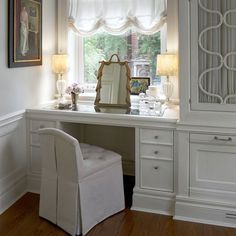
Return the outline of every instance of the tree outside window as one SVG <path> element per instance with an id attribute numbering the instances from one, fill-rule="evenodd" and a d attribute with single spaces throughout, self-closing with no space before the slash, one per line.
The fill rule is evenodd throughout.
<path id="1" fill-rule="evenodd" d="M 160 79 L 156 75 L 156 57 L 158 53 L 160 53 L 161 46 L 160 43 L 160 32 L 152 35 L 144 35 L 130 29 L 127 33 L 117 36 L 112 35 L 104 32 L 100 32 L 90 37 L 84 37 L 84 71 L 84 77 L 85 83 L 96 83 L 97 71 L 99 67 L 99 61 L 104 60 L 109 60 L 112 54 L 117 53 L 121 60 L 128 60 L 131 70 L 131 76 L 147 76 L 151 78 L 152 84 L 156 84 L 160 82 Z"/>

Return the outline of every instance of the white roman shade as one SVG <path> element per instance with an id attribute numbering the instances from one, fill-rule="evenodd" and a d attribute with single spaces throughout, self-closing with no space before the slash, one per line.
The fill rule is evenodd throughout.
<path id="1" fill-rule="evenodd" d="M 161 26 L 165 23 L 166 19 L 166 0 L 70 0 L 69 13 L 68 22 L 69 20 L 69 26 L 71 27 L 81 35 L 89 35 L 94 34 L 97 30 L 102 29 L 109 33 L 114 34 L 119 34 L 128 30 L 128 28 L 133 27 L 141 33 L 146 34 L 152 34 L 160 30 Z"/>

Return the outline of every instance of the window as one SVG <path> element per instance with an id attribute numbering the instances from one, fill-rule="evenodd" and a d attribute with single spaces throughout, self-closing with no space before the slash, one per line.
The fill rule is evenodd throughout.
<path id="1" fill-rule="evenodd" d="M 104 60 L 109 60 L 111 55 L 115 53 L 123 60 L 127 60 L 130 62 L 131 76 L 147 76 L 151 78 L 151 84 L 159 84 L 161 79 L 156 76 L 156 57 L 165 47 L 165 35 L 166 29 L 167 7 L 166 0 L 149 0 L 145 1 L 139 0 L 116 0 L 112 1 L 100 0 L 93 0 L 89 1 L 83 0 L 69 0 L 69 9 L 68 22 L 71 30 L 69 34 L 69 50 L 71 61 L 71 68 L 69 78 L 77 79 L 79 82 L 84 84 L 86 90 L 94 91 L 96 80 L 96 72 L 99 67 L 99 61 Z M 77 32 L 76 36 L 73 31 Z"/>
<path id="2" fill-rule="evenodd" d="M 72 58 L 76 58 L 73 62 L 73 72 L 70 72 L 70 79 L 75 78 L 79 83 L 83 84 L 86 91 L 94 91 L 97 80 L 97 71 L 100 65 L 99 61 L 110 59 L 111 55 L 115 53 L 119 55 L 120 59 L 129 61 L 129 65 L 131 70 L 131 77 L 151 77 L 151 84 L 156 85 L 160 85 L 161 81 L 159 76 L 156 75 L 156 57 L 165 47 L 165 27 L 160 31 L 151 35 L 145 35 L 131 29 L 125 33 L 118 35 L 114 35 L 101 31 L 91 36 L 83 37 L 79 36 L 75 36 L 72 31 L 69 37 L 70 43 L 70 54 L 72 54 Z"/>

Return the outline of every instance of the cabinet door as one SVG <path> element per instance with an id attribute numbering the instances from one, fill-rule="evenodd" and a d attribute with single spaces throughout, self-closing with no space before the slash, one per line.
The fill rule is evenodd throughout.
<path id="1" fill-rule="evenodd" d="M 236 15 L 232 9 L 236 9 L 236 0 L 226 0 L 213 1 L 207 0 L 195 0 L 190 2 L 190 29 L 191 39 L 190 43 L 191 53 L 191 105 L 192 110 L 230 111 L 236 111 L 236 88 L 235 84 L 236 68 L 235 54 L 236 48 L 235 39 L 236 41 L 236 33 L 235 29 Z"/>
<path id="2" fill-rule="evenodd" d="M 206 192 L 217 191 L 219 195 L 225 191 L 236 192 L 236 170 L 235 172 L 236 164 L 236 147 L 232 146 L 206 144 L 192 143 L 190 146 L 190 195 L 199 192 L 204 191 Z"/>

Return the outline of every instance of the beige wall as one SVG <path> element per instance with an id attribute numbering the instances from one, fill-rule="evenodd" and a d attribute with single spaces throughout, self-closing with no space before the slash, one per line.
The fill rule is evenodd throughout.
<path id="1" fill-rule="evenodd" d="M 7 51 L 8 43 L 7 39 L 8 25 L 8 0 L 0 0 L 0 26 L 1 30 L 0 51 L 0 117 L 4 115 L 18 111 L 45 101 L 50 99 L 53 97 L 55 85 L 55 77 L 51 70 L 51 55 L 56 52 L 57 44 L 56 42 L 57 38 L 57 0 L 43 1 L 43 15 L 42 19 L 43 23 L 43 66 L 15 68 L 8 69 L 7 64 Z"/>

